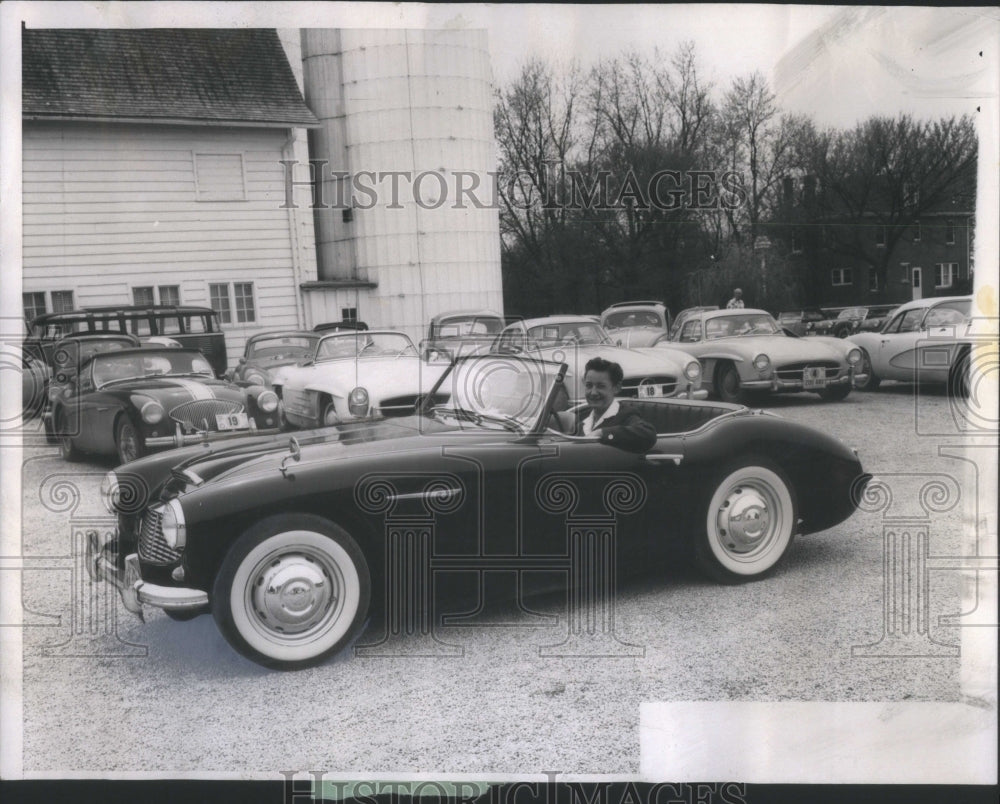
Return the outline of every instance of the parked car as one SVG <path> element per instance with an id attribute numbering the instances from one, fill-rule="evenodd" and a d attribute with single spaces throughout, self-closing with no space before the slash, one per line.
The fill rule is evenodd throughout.
<path id="1" fill-rule="evenodd" d="M 716 304 L 711 306 L 697 306 L 683 309 L 674 319 L 668 331 L 668 338 L 672 339 L 674 335 L 686 321 L 693 317 L 698 316 L 703 313 L 719 309 Z"/>
<path id="2" fill-rule="evenodd" d="M 838 338 L 843 338 L 860 331 L 876 331 L 881 328 L 890 312 L 895 309 L 895 305 L 867 306 L 850 307 L 839 310 L 835 318 L 831 318 L 816 325 L 816 334 L 828 334 Z"/>
<path id="3" fill-rule="evenodd" d="M 246 439 L 241 445 L 183 450 L 134 462 L 108 474 L 101 488 L 108 505 L 118 516 L 117 535 L 106 543 L 96 530 L 87 534 L 87 566 L 93 581 L 113 583 L 129 611 L 140 614 L 145 605 L 159 607 L 178 620 L 210 610 L 221 632 L 237 652 L 265 666 L 292 670 L 312 665 L 348 646 L 383 600 L 423 601 L 421 586 L 396 562 L 389 522 L 418 522 L 432 533 L 433 549 L 422 561 L 439 562 L 448 571 L 433 580 L 436 586 L 479 580 L 503 556 L 503 569 L 528 581 L 551 568 L 549 583 L 565 585 L 569 578 L 567 521 L 585 510 L 614 521 L 615 577 L 600 579 L 614 589 L 619 570 L 652 567 L 670 545 L 682 545 L 704 572 L 724 584 L 756 579 L 775 569 L 795 536 L 831 528 L 852 515 L 868 480 L 855 451 L 816 429 L 737 406 L 682 400 L 621 400 L 656 426 L 657 443 L 644 455 L 601 444 L 598 435 L 567 436 L 547 426 L 567 367 L 513 356 L 479 355 L 455 360 L 433 392 L 449 401 L 421 408 L 421 415 L 316 430 L 297 438 Z M 537 391 L 538 404 L 526 405 L 511 393 L 517 388 Z M 421 574 L 437 570 L 420 563 Z"/>
<path id="4" fill-rule="evenodd" d="M 270 386 L 273 372 L 284 366 L 312 360 L 322 336 L 320 332 L 292 330 L 260 333 L 249 338 L 245 344 L 244 355 L 239 359 L 237 367 L 228 372 L 228 378 L 235 382 L 244 384 Z"/>
<path id="5" fill-rule="evenodd" d="M 863 332 L 850 336 L 847 341 L 861 350 L 863 380 L 857 383 L 860 390 L 876 390 L 884 379 L 923 383 L 952 383 L 957 393 L 968 393 L 968 375 L 971 346 L 970 332 L 972 296 L 929 298 L 913 301 L 900 306 L 879 332 Z"/>
<path id="6" fill-rule="evenodd" d="M 153 336 L 166 336 L 189 348 L 197 349 L 207 358 L 216 376 L 223 376 L 227 368 L 227 353 L 225 339 L 217 313 L 209 308 L 189 306 L 146 306 L 125 305 L 99 307 L 39 315 L 30 322 L 24 347 L 51 366 L 52 362 L 52 350 L 56 342 L 71 334 L 94 333 L 112 333 L 130 334 L 142 338 Z"/>
<path id="7" fill-rule="evenodd" d="M 827 320 L 823 311 L 817 308 L 805 308 L 800 310 L 781 312 L 776 319 L 781 328 L 797 336 L 804 336 L 810 334 L 817 334 L 817 327 Z"/>
<path id="8" fill-rule="evenodd" d="M 473 354 L 480 351 L 487 351 L 496 336 L 504 327 L 504 319 L 494 311 L 482 309 L 480 310 L 458 310 L 441 313 L 432 318 L 428 328 L 427 338 L 420 344 L 420 352 L 426 360 L 440 360 L 449 361 L 458 355 Z"/>
<path id="9" fill-rule="evenodd" d="M 671 319 L 670 311 L 662 301 L 634 301 L 615 303 L 601 313 L 601 323 L 612 340 L 619 345 L 630 348 L 648 346 L 669 330 Z"/>
<path id="10" fill-rule="evenodd" d="M 324 334 L 317 345 L 314 360 L 301 365 L 285 366 L 276 370 L 272 377 L 272 385 L 281 400 L 281 417 L 291 427 L 309 428 L 374 417 L 407 415 L 413 413 L 418 402 L 445 370 L 447 364 L 433 365 L 422 360 L 409 337 L 401 332 L 385 330 L 335 332 Z"/>
<path id="11" fill-rule="evenodd" d="M 702 368 L 698 361 L 674 349 L 636 350 L 615 345 L 602 326 L 585 316 L 550 316 L 514 322 L 504 329 L 491 346 L 491 352 L 497 354 L 524 354 L 538 359 L 569 363 L 566 386 L 572 400 L 582 400 L 585 365 L 591 358 L 600 357 L 619 363 L 623 370 L 622 395 L 628 397 L 672 397 L 705 398 L 708 392 L 701 388 Z"/>
<path id="12" fill-rule="evenodd" d="M 96 353 L 81 364 L 76 375 L 68 378 L 63 391 L 52 399 L 52 421 L 62 457 L 69 462 L 80 458 L 82 453 L 115 454 L 122 463 L 137 459 L 150 451 L 239 435 L 255 431 L 278 432 L 278 400 L 275 393 L 260 386 L 245 388 L 215 378 L 211 365 L 201 353 L 192 349 L 149 346 L 141 348 Z"/>
<path id="13" fill-rule="evenodd" d="M 748 391 L 773 392 L 816 391 L 824 400 L 842 400 L 849 394 L 861 361 L 861 351 L 840 339 L 820 337 L 800 338 L 787 335 L 768 312 L 755 309 L 707 311 L 684 322 L 674 336 L 657 344 L 681 350 L 699 359 L 702 363 L 706 382 L 720 399 L 730 402 L 744 401 Z"/>

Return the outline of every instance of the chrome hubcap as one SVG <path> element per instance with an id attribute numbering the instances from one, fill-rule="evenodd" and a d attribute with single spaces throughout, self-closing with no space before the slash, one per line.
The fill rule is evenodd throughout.
<path id="1" fill-rule="evenodd" d="M 337 602 L 331 570 L 314 557 L 304 553 L 282 554 L 263 563 L 254 574 L 250 588 L 250 603 L 259 620 L 267 629 L 282 634 L 300 634 L 314 628 L 329 616 Z"/>
<path id="2" fill-rule="evenodd" d="M 731 552 L 742 554 L 751 552 L 767 542 L 774 530 L 775 506 L 772 498 L 766 489 L 759 488 L 746 484 L 742 484 L 733 488 L 721 504 L 716 515 L 719 536 L 724 547 Z"/>

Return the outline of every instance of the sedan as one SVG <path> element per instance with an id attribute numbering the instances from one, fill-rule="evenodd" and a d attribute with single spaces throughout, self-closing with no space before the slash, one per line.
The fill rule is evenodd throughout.
<path id="1" fill-rule="evenodd" d="M 706 311 L 690 318 L 667 340 L 659 342 L 655 348 L 666 347 L 681 350 L 701 360 L 707 381 L 722 401 L 737 402 L 745 400 L 748 392 L 787 392 L 814 391 L 826 400 L 842 400 L 849 394 L 862 358 L 860 350 L 845 341 L 827 337 L 798 338 L 785 332 L 768 312 L 752 309 Z"/>
<path id="2" fill-rule="evenodd" d="M 701 388 L 702 368 L 699 362 L 680 351 L 668 348 L 646 349 L 630 349 L 616 345 L 602 326 L 587 316 L 551 316 L 546 318 L 530 319 L 511 323 L 492 344 L 491 352 L 497 354 L 523 354 L 540 359 L 569 363 L 566 386 L 572 400 L 582 400 L 585 366 L 592 358 L 601 357 L 619 364 L 623 370 L 622 395 L 628 397 L 672 397 L 705 398 L 708 392 Z"/>
<path id="3" fill-rule="evenodd" d="M 236 436 L 255 431 L 278 432 L 278 396 L 261 386 L 243 388 L 215 378 L 213 368 L 200 352 L 191 348 L 149 347 L 96 354 L 80 365 L 77 374 L 68 379 L 52 402 L 52 424 L 64 460 L 77 461 L 83 452 L 116 455 L 122 464 L 137 459 L 151 451 Z"/>
<path id="4" fill-rule="evenodd" d="M 282 424 L 300 428 L 311 428 L 362 419 L 413 414 L 419 400 L 448 367 L 446 363 L 435 365 L 422 361 L 411 339 L 402 332 L 383 330 L 350 330 L 323 335 L 317 345 L 314 359 L 301 365 L 286 366 L 275 371 L 272 377 L 273 387 L 281 399 Z"/>
<path id="5" fill-rule="evenodd" d="M 968 393 L 968 372 L 972 341 L 970 335 L 972 297 L 964 296 L 930 298 L 913 301 L 901 306 L 879 332 L 861 332 L 848 338 L 848 342 L 861 350 L 864 379 L 857 387 L 864 390 L 876 390 L 884 379 L 923 383 L 950 383 L 958 393 Z"/>
<path id="6" fill-rule="evenodd" d="M 513 595 L 520 596 L 526 583 L 564 588 L 569 579 L 579 579 L 593 595 L 614 589 L 621 566 L 655 567 L 669 544 L 679 545 L 708 576 L 726 584 L 761 578 L 777 566 L 797 535 L 831 528 L 853 515 L 868 480 L 855 451 L 829 435 L 775 416 L 732 405 L 684 400 L 620 400 L 655 426 L 658 440 L 646 453 L 629 452 L 601 442 L 599 435 L 567 435 L 550 428 L 567 367 L 513 356 L 480 355 L 454 361 L 433 392 L 449 400 L 442 405 L 425 404 L 418 415 L 314 431 L 298 438 L 249 439 L 228 448 L 189 449 L 137 461 L 109 474 L 102 486 L 107 504 L 119 516 L 117 534 L 107 542 L 96 530 L 87 533 L 87 567 L 93 581 L 113 583 L 129 611 L 141 615 L 144 605 L 159 607 L 178 620 L 210 611 L 223 635 L 239 653 L 265 666 L 291 670 L 313 665 L 349 646 L 374 609 L 416 606 L 404 616 L 439 617 L 431 589 L 480 588 L 490 567 L 514 578 Z"/>

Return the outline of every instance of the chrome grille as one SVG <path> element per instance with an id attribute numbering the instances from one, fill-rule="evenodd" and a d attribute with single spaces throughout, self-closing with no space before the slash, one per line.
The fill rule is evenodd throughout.
<path id="1" fill-rule="evenodd" d="M 181 558 L 181 553 L 170 547 L 163 538 L 161 525 L 162 515 L 160 509 L 147 509 L 143 516 L 140 528 L 138 544 L 138 551 L 140 558 L 150 563 L 164 565 L 174 563 Z"/>
<path id="2" fill-rule="evenodd" d="M 646 377 L 625 377 L 622 384 L 621 396 L 626 397 L 635 398 L 639 396 L 639 385 L 656 385 L 663 386 L 663 395 L 668 396 L 676 393 L 677 378 L 670 375 L 654 375 Z"/>
<path id="3" fill-rule="evenodd" d="M 791 363 L 777 367 L 775 372 L 778 378 L 784 381 L 802 381 L 803 377 L 803 373 L 806 368 L 824 368 L 826 379 L 832 379 L 836 378 L 840 370 L 839 364 L 835 361 L 818 360 L 819 361 Z"/>
<path id="4" fill-rule="evenodd" d="M 196 400 L 179 405 L 170 411 L 170 418 L 174 421 L 180 423 L 185 430 L 218 430 L 216 415 L 228 415 L 243 412 L 244 408 L 242 403 L 226 400 L 210 399 L 208 400 Z"/>

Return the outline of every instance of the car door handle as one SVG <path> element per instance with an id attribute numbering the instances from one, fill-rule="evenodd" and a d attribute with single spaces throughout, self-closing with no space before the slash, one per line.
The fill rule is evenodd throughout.
<path id="1" fill-rule="evenodd" d="M 679 465 L 683 459 L 683 455 L 679 454 L 651 453 L 644 456 L 646 461 L 655 464 L 665 463 L 668 461 L 672 461 L 675 465 Z"/>

